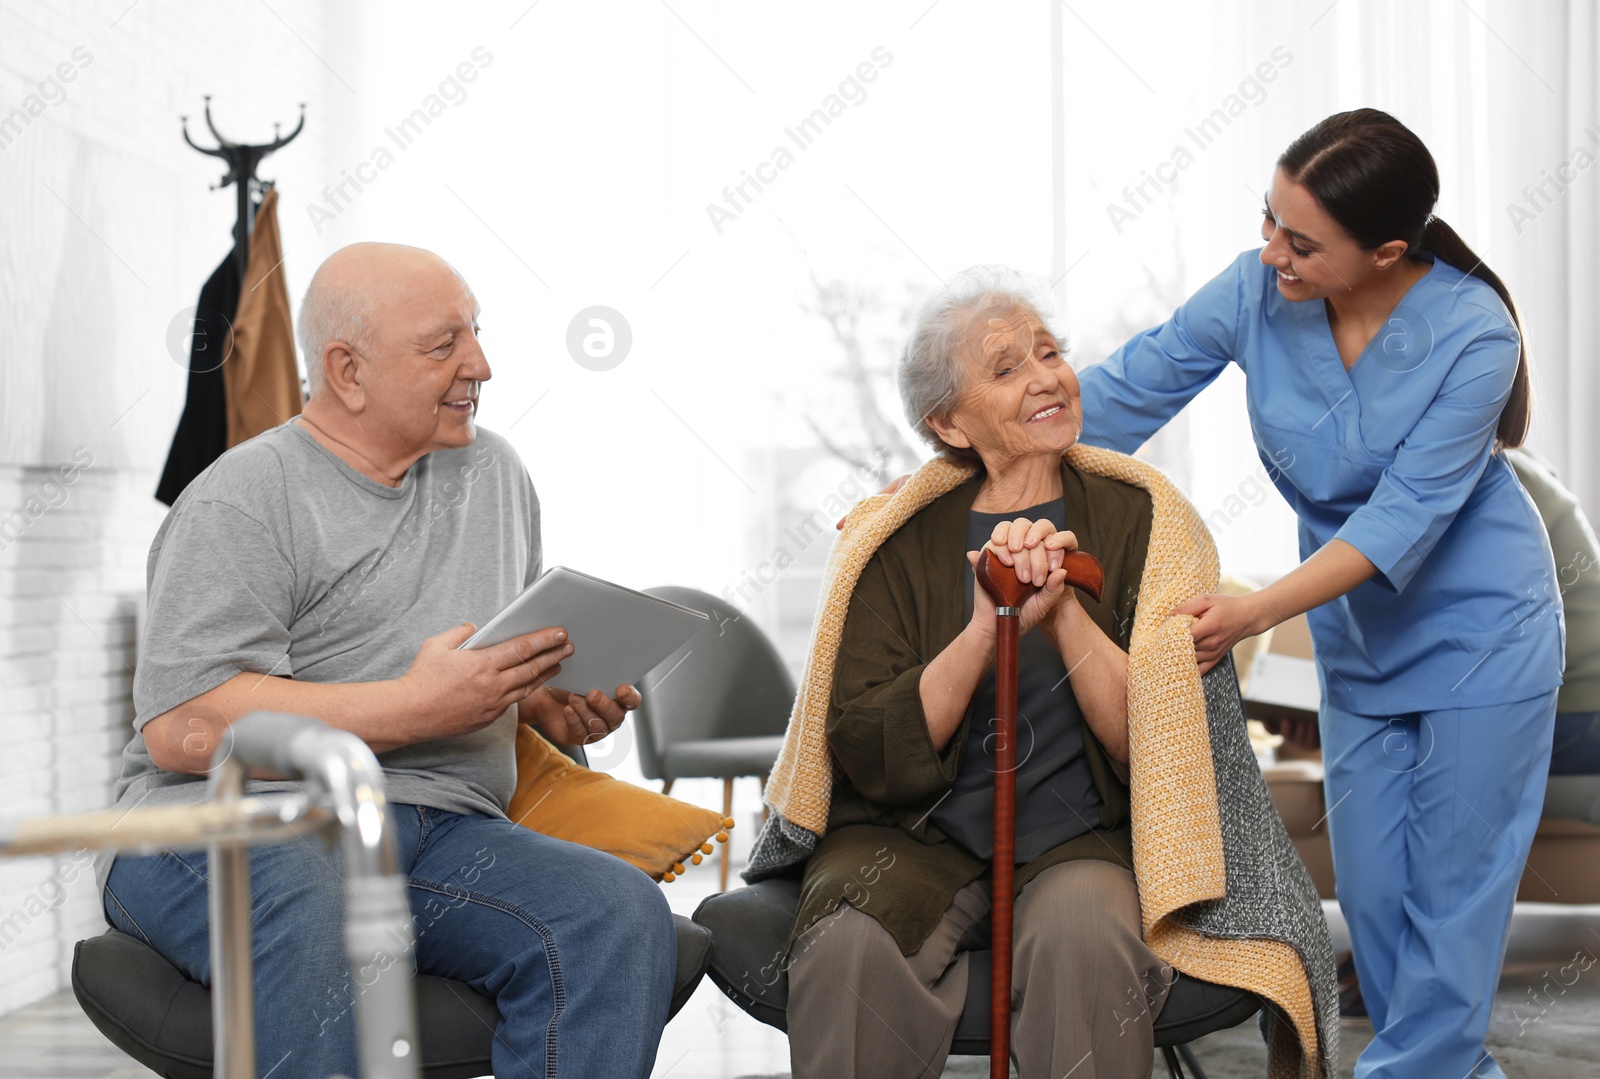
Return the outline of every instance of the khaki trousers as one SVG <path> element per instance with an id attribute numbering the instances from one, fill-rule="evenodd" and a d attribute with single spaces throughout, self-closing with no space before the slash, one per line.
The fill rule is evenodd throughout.
<path id="1" fill-rule="evenodd" d="M 1012 1053 L 1022 1079 L 1150 1079 L 1154 1055 L 1152 1022 L 1165 1000 L 1173 973 L 1142 941 L 1138 898 L 1133 873 L 1108 861 L 1078 860 L 1050 867 L 1023 888 L 1014 905 Z M 967 993 L 969 955 L 956 947 L 991 908 L 987 879 L 959 890 L 936 930 L 914 955 L 903 956 L 893 938 L 877 921 L 845 903 L 796 940 L 791 968 L 787 1016 L 794 1079 L 840 1079 L 844 1077 L 935 1079 L 942 1073 Z"/>

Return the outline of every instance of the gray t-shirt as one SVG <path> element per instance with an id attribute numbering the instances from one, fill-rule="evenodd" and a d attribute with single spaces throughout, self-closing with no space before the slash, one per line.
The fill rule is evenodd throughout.
<path id="1" fill-rule="evenodd" d="M 325 684 L 391 680 L 408 671 L 423 640 L 470 620 L 481 626 L 537 577 L 541 568 L 539 505 L 530 477 L 505 439 L 481 428 L 472 447 L 432 452 L 415 463 L 396 488 L 360 475 L 292 420 L 228 451 L 188 486 L 159 529 L 147 560 L 148 612 L 133 687 L 135 733 L 124 750 L 116 806 L 192 804 L 206 799 L 206 778 L 162 771 L 151 761 L 142 733 L 147 722 L 247 671 Z M 473 734 L 407 745 L 381 755 L 388 801 L 503 817 L 515 785 L 515 708 Z M 251 791 L 293 790 L 295 782 L 256 782 Z M 112 856 L 96 858 L 97 879 L 103 889 Z"/>

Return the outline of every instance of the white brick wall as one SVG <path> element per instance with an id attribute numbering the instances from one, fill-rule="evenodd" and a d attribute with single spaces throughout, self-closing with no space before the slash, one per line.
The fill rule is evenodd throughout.
<path id="1" fill-rule="evenodd" d="M 0 521 L 43 493 L 54 503 L 14 539 L 0 543 L 0 822 L 108 805 L 129 727 L 135 608 L 143 587 L 145 554 L 165 510 L 152 496 L 184 398 L 185 370 L 167 345 L 168 327 L 229 249 L 234 190 L 210 191 L 224 167 L 183 145 L 177 116 L 189 113 L 191 134 L 205 145 L 201 95 L 211 92 L 218 127 L 237 140 L 266 141 L 276 120 L 291 126 L 301 100 L 309 103 L 306 132 L 260 170 L 290 197 L 326 183 L 329 135 L 352 101 L 322 61 L 332 59 L 327 14 L 315 0 L 142 2 L 73 3 L 8 0 L 0 10 L 0 123 L 64 61 L 76 69 L 62 102 L 48 107 L 0 149 Z M 88 866 L 66 858 L 0 861 L 0 1012 L 67 987 L 72 943 L 104 927 Z M 296 298 L 325 250 L 291 212 L 283 220 L 290 290 Z M 42 487 L 81 446 L 94 461 L 65 489 Z M 85 67 L 72 59 L 80 47 L 93 57 Z"/>
<path id="2" fill-rule="evenodd" d="M 0 735 L 0 817 L 6 820 L 93 809 L 107 804 L 128 728 L 131 667 L 134 661 L 133 609 L 142 577 L 143 551 L 161 516 L 138 471 L 89 468 L 65 492 L 65 500 L 46 511 L 0 553 Z M 66 984 L 72 941 L 100 931 L 101 917 L 85 862 L 68 858 L 0 862 L 0 1010 L 23 1004 Z M 6 513 L 40 496 L 41 484 L 58 476 L 53 467 L 0 465 L 0 505 Z"/>

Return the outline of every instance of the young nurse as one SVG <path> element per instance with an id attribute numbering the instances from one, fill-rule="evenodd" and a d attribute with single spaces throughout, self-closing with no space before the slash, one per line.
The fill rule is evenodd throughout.
<path id="1" fill-rule="evenodd" d="M 1562 672 L 1564 627 L 1551 550 L 1537 511 L 1499 450 L 1522 443 L 1531 417 L 1528 367 L 1514 306 L 1504 285 L 1432 211 L 1440 189 L 1434 160 L 1416 135 L 1386 113 L 1365 109 L 1331 116 L 1298 138 L 1279 159 L 1263 209 L 1262 248 L 1244 253 L 1161 324 L 1081 373 L 1085 441 L 1131 454 L 1232 362 L 1245 373 L 1248 416 L 1261 459 L 1299 518 L 1300 566 L 1251 596 L 1199 596 L 1176 610 L 1191 615 L 1201 669 L 1208 669 L 1237 642 L 1306 611 L 1321 681 L 1320 724 L 1337 891 L 1375 1036 L 1354 1069 L 1358 1079 L 1504 1077 L 1483 1044 L 1519 882 L 1540 814 Z"/>

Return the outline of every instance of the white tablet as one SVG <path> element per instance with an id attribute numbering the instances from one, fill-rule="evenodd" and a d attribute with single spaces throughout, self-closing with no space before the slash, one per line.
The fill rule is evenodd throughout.
<path id="1" fill-rule="evenodd" d="M 552 681 L 560 689 L 583 694 L 597 688 L 610 697 L 620 684 L 637 684 L 641 678 L 709 623 L 708 614 L 562 566 L 553 566 L 460 647 L 483 648 L 548 627 L 563 626 L 574 649 Z"/>

